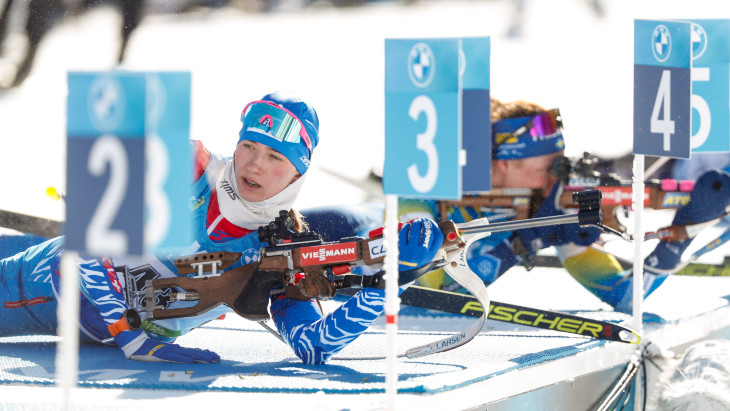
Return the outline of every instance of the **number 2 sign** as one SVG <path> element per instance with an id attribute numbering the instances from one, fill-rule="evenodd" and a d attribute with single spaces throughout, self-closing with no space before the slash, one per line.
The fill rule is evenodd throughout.
<path id="1" fill-rule="evenodd" d="M 634 154 L 686 158 L 690 158 L 691 90 L 691 22 L 682 22 L 635 20 L 634 71 Z"/>
<path id="2" fill-rule="evenodd" d="M 140 255 L 144 252 L 164 252 L 187 245 L 190 227 L 187 206 L 190 176 L 189 131 L 189 99 L 190 75 L 186 73 L 162 73 L 158 74 L 119 72 L 69 73 L 67 139 L 67 195 L 65 231 L 67 249 L 94 255 Z"/>

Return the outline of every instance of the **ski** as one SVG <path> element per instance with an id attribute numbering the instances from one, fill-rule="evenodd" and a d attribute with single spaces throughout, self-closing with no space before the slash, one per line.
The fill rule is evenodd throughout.
<path id="1" fill-rule="evenodd" d="M 579 335 L 604 340 L 634 344 L 638 344 L 642 338 L 634 331 L 618 324 L 560 312 L 539 309 L 491 300 L 488 319 L 503 322 Z M 400 295 L 401 303 L 405 305 L 459 315 L 474 317 L 480 317 L 484 310 L 475 297 L 469 295 L 456 293 L 417 286 L 410 286 Z M 338 289 L 337 293 L 348 297 L 353 295 L 359 290 L 354 288 Z"/>
<path id="2" fill-rule="evenodd" d="M 718 264 L 698 263 L 690 263 L 675 273 L 675 275 L 692 276 L 718 277 L 723 276 L 730 276 L 730 257 L 725 257 L 723 263 Z"/>

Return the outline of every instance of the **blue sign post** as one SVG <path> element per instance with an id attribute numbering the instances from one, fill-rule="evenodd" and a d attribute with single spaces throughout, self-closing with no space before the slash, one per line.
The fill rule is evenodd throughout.
<path id="1" fill-rule="evenodd" d="M 137 74 L 97 73 L 70 73 L 68 77 L 69 90 L 68 95 L 67 196 L 65 229 L 66 249 L 98 255 L 112 255 L 141 254 L 143 247 L 143 217 L 145 140 L 146 80 L 144 75 Z"/>
<path id="2" fill-rule="evenodd" d="M 461 66 L 462 88 L 462 134 L 463 148 L 466 158 L 466 163 L 463 169 L 463 192 L 482 192 L 491 190 L 491 155 L 492 151 L 491 136 L 490 70 L 490 39 L 485 37 L 462 38 L 461 47 L 463 57 Z"/>
<path id="3" fill-rule="evenodd" d="M 691 22 L 682 22 L 635 20 L 634 67 L 634 138 L 633 153 L 638 154 L 684 158 L 690 158 L 690 121 L 691 69 L 692 65 L 690 36 Z"/>
<path id="4" fill-rule="evenodd" d="M 395 370 L 395 337 L 397 333 L 398 292 L 398 211 L 397 196 L 433 199 L 460 199 L 462 191 L 462 165 L 466 162 L 474 176 L 484 172 L 484 158 L 491 159 L 490 132 L 489 67 L 489 38 L 473 38 L 468 39 L 387 39 L 385 45 L 385 158 L 383 180 L 383 190 L 386 195 L 386 217 L 384 235 L 384 245 L 387 250 L 384 266 L 386 273 L 386 300 L 385 304 L 387 353 L 386 392 L 389 408 L 394 408 L 397 389 L 397 374 Z M 487 180 L 469 182 L 466 186 L 468 190 L 488 190 L 491 186 L 489 171 L 479 176 Z M 473 144 L 475 157 L 466 158 L 466 153 L 462 151 L 462 131 Z M 469 89 L 462 93 L 464 84 Z M 471 109 L 462 113 L 465 106 Z M 486 161 L 487 171 L 491 162 Z"/>
<path id="5" fill-rule="evenodd" d="M 491 188 L 491 146 L 490 83 L 490 40 L 487 36 L 458 39 L 386 39 L 385 122 L 385 143 L 384 192 L 406 197 L 460 199 L 462 192 L 488 192 Z"/>
<path id="6" fill-rule="evenodd" d="M 386 57 L 385 96 L 385 157 L 383 189 L 385 193 L 409 197 L 457 199 L 461 197 L 461 168 L 459 162 L 459 151 L 461 147 L 460 121 L 461 115 L 461 91 L 459 71 L 459 39 L 387 39 L 385 46 Z"/>
<path id="7" fill-rule="evenodd" d="M 716 20 L 692 20 L 691 36 L 692 46 L 692 95 L 691 100 L 692 114 L 691 127 L 692 125 L 691 144 L 692 152 L 723 152 L 730 151 L 730 19 L 718 19 Z"/>
<path id="8" fill-rule="evenodd" d="M 65 229 L 67 249 L 93 255 L 140 255 L 144 252 L 163 253 L 189 245 L 190 230 L 189 209 L 191 166 L 189 138 L 190 104 L 190 74 L 178 73 L 85 72 L 69 73 L 68 116 L 67 206 Z"/>
<path id="9" fill-rule="evenodd" d="M 192 228 L 192 216 L 190 212 L 192 167 L 190 139 L 191 76 L 189 72 L 162 72 L 147 74 L 148 104 L 147 116 L 149 129 L 147 136 L 147 168 L 145 178 L 145 251 L 160 255 L 178 252 L 191 244 Z"/>

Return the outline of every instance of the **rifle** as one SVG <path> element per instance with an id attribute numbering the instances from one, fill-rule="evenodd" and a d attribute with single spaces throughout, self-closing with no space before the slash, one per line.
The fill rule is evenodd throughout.
<path id="1" fill-rule="evenodd" d="M 267 307 L 272 288 L 283 288 L 287 297 L 300 300 L 315 298 L 326 299 L 334 297 L 337 289 L 352 287 L 383 287 L 381 267 L 385 257 L 382 229 L 372 231 L 369 238 L 351 237 L 328 243 L 324 242 L 319 234 L 311 232 L 292 232 L 293 222 L 286 211 L 281 211 L 280 216 L 266 226 L 258 227 L 259 240 L 268 245 L 261 249 L 258 261 L 222 272 L 240 258 L 240 253 L 219 252 L 180 257 L 175 262 L 179 274 L 188 276 L 148 280 L 144 291 L 131 293 L 144 296 L 144 307 L 135 307 L 133 297 L 129 308 L 144 310 L 148 320 L 186 317 L 204 313 L 224 303 L 240 316 L 253 321 L 263 321 L 269 318 Z M 490 224 L 484 218 L 460 225 L 448 220 L 437 224 L 445 236 L 443 245 L 434 260 L 422 267 L 398 273 L 400 285 L 406 284 L 426 273 L 443 267 L 450 272 L 469 270 L 465 255 L 469 244 L 491 233 L 548 225 L 577 223 L 581 225 L 601 225 L 600 191 L 587 191 L 576 194 L 575 198 L 580 210 L 577 214 L 547 217 Z M 166 288 L 179 288 L 167 294 L 171 301 L 198 301 L 194 306 L 168 309 L 155 305 L 157 296 Z M 371 276 L 351 275 L 352 268 L 363 266 L 380 273 Z"/>
<path id="2" fill-rule="evenodd" d="M 585 152 L 583 157 L 573 160 L 566 157 L 558 157 L 553 164 L 553 173 L 560 178 L 564 185 L 563 191 L 558 200 L 558 204 L 565 208 L 573 208 L 577 206 L 572 200 L 574 193 L 597 189 L 602 194 L 601 205 L 603 212 L 603 225 L 624 234 L 627 228 L 619 221 L 621 212 L 627 213 L 632 203 L 632 184 L 630 180 L 623 180 L 615 173 L 602 174 L 595 170 L 598 159 Z M 461 207 L 510 208 L 516 211 L 516 219 L 527 219 L 535 214 L 544 200 L 541 190 L 522 188 L 498 188 L 486 193 L 465 196 L 460 200 L 439 200 L 440 216 L 446 216 L 450 207 Z M 650 179 L 645 182 L 644 206 L 653 209 L 677 208 L 688 204 L 694 181 L 686 181 Z M 672 239 L 681 239 L 681 235 L 675 235 Z M 669 236 L 669 232 L 665 230 L 664 235 Z"/>

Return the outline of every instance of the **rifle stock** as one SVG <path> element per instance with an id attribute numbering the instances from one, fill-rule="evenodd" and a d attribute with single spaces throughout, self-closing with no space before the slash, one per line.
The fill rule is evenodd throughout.
<path id="1" fill-rule="evenodd" d="M 286 297 L 302 300 L 314 298 L 326 299 L 334 296 L 337 287 L 343 285 L 344 274 L 349 274 L 354 266 L 368 266 L 380 268 L 385 256 L 382 233 L 367 239 L 360 238 L 313 245 L 310 240 L 304 244 L 293 242 L 282 245 L 263 248 L 258 261 L 217 274 L 203 275 L 217 267 L 229 267 L 240 257 L 240 253 L 222 253 L 200 254 L 178 258 L 175 263 L 179 274 L 191 274 L 198 271 L 199 277 L 184 276 L 151 280 L 147 282 L 145 294 L 145 311 L 148 319 L 164 319 L 186 317 L 204 313 L 224 303 L 239 315 L 249 320 L 260 321 L 270 318 L 267 309 L 270 291 L 278 286 L 285 287 Z M 155 305 L 156 296 L 163 288 L 177 287 L 185 291 L 170 293 L 173 298 L 185 295 L 184 299 L 198 301 L 194 306 L 168 309 Z M 464 246 L 453 221 L 444 221 L 438 224 L 444 235 L 443 249 L 452 249 Z"/>

